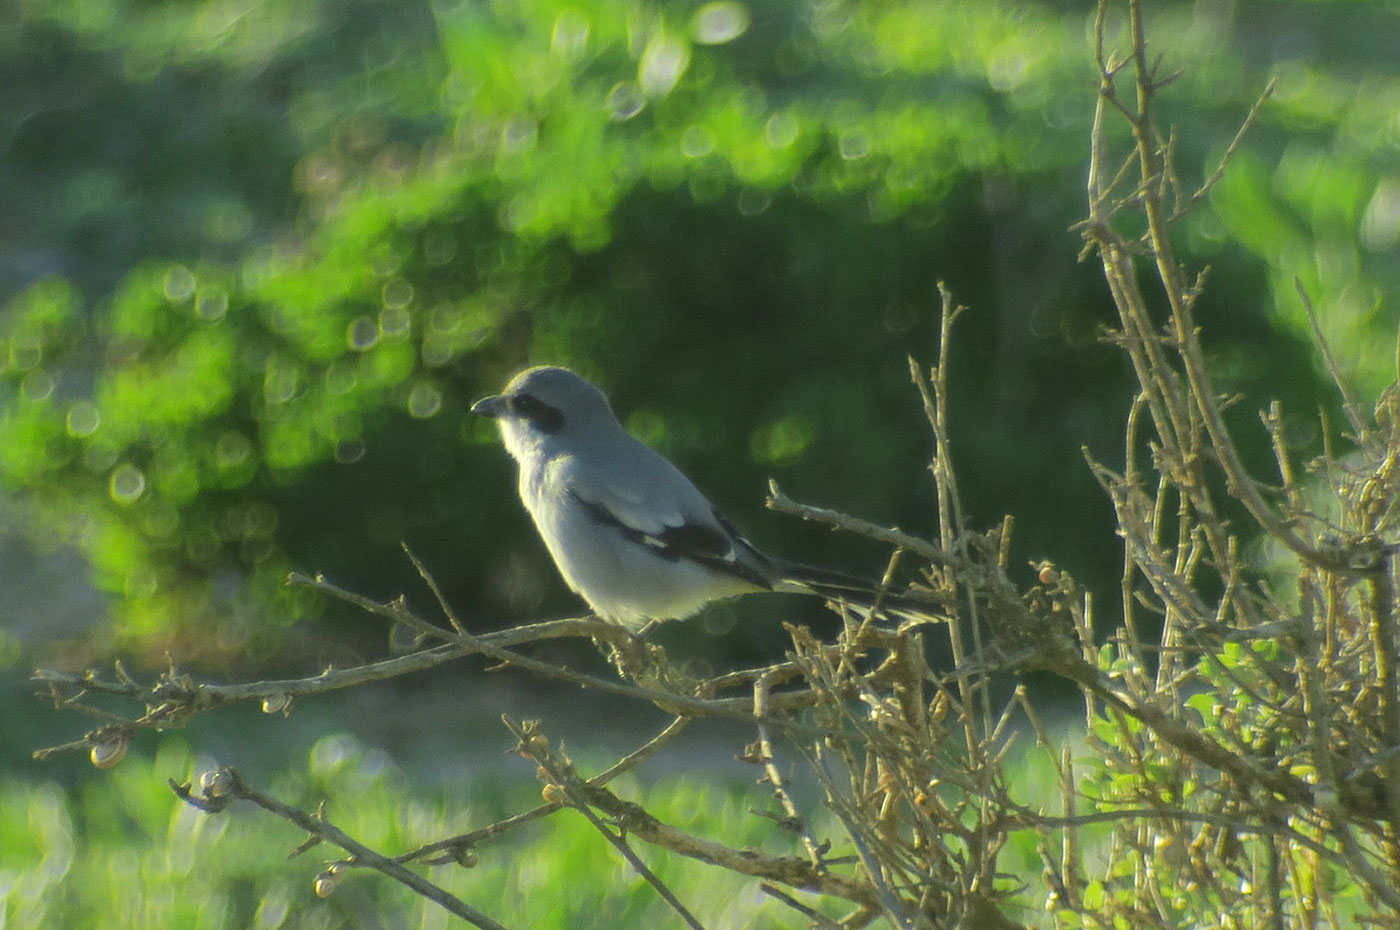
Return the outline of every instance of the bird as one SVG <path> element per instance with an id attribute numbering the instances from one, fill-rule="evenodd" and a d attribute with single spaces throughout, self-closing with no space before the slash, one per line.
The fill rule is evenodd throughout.
<path id="1" fill-rule="evenodd" d="M 882 598 L 873 586 L 844 575 L 772 558 L 750 543 L 690 479 L 664 456 L 626 431 L 602 390 L 565 367 L 543 365 L 525 369 L 510 379 L 501 393 L 475 401 L 470 412 L 496 421 L 505 449 L 518 465 L 518 494 L 563 579 L 599 617 L 639 634 L 657 622 L 688 617 L 712 601 L 760 591 L 796 592 L 842 601 L 867 612 Z"/>

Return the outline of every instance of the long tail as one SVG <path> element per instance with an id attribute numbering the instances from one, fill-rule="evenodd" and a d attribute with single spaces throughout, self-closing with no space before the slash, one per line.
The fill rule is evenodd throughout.
<path id="1" fill-rule="evenodd" d="M 775 590 L 811 594 L 846 604 L 857 614 L 866 615 L 874 611 L 875 615 L 922 623 L 947 622 L 948 618 L 942 605 L 931 597 L 923 598 L 907 591 L 882 591 L 877 586 L 858 578 L 840 573 L 796 563 L 782 563 L 780 567 L 781 580 L 775 585 Z"/>

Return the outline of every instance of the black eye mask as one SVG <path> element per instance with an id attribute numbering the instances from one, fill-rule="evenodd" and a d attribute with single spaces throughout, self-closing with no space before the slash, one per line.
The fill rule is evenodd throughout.
<path id="1" fill-rule="evenodd" d="M 521 394 L 508 397 L 506 406 L 512 415 L 529 420 L 540 431 L 547 434 L 555 433 L 563 426 L 564 418 L 560 410 L 547 404 L 530 394 Z"/>

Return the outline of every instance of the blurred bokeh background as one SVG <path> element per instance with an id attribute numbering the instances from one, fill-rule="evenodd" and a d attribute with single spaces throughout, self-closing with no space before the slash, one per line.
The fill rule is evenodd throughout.
<path id="1" fill-rule="evenodd" d="M 927 429 L 905 360 L 935 361 L 939 280 L 964 304 L 951 368 L 955 451 L 970 521 L 983 528 L 1014 514 L 1017 564 L 1048 556 L 1092 588 L 1116 591 L 1118 567 L 1110 509 L 1084 466 L 1081 448 L 1118 463 L 1131 382 L 1120 355 L 1100 338 L 1113 313 L 1095 263 L 1076 260 L 1095 87 L 1091 11 L 1085 2 L 462 0 L 16 0 L 0 12 L 0 560 L 0 667 L 9 714 L 0 776 L 80 783 L 78 768 L 28 763 L 33 746 L 79 735 L 82 727 L 24 696 L 31 666 L 83 667 L 122 656 L 134 672 L 177 662 L 226 677 L 316 669 L 383 653 L 383 625 L 282 585 L 288 570 L 319 573 L 367 595 L 432 605 L 398 546 L 408 541 L 471 626 L 484 629 L 577 612 L 516 500 L 510 463 L 468 405 L 529 362 L 570 364 L 605 388 L 628 427 L 679 463 L 763 548 L 874 577 L 888 553 L 762 509 L 769 476 L 793 496 L 920 533 L 934 533 Z M 1178 76 L 1160 101 L 1187 189 L 1207 178 L 1270 78 L 1278 87 L 1222 180 L 1177 230 L 1182 256 L 1211 269 L 1199 311 L 1220 389 L 1249 396 L 1234 412 L 1257 468 L 1268 462 L 1256 410 L 1278 397 L 1298 456 L 1321 449 L 1318 411 L 1334 409 L 1294 284 L 1307 289 L 1353 390 L 1368 398 L 1393 379 L 1400 224 L 1400 13 L 1393 2 L 1204 0 L 1151 4 L 1155 50 Z M 721 605 L 663 635 L 697 662 L 780 652 L 784 617 L 828 622 L 814 606 L 770 598 Z"/>

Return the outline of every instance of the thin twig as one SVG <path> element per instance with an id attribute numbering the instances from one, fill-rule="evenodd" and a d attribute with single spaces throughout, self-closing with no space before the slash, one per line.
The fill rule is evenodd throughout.
<path id="1" fill-rule="evenodd" d="M 780 901 L 789 907 L 808 918 L 812 925 L 823 930 L 842 930 L 842 925 L 814 909 L 806 905 L 769 883 L 763 882 L 758 886 L 762 892 Z"/>
<path id="2" fill-rule="evenodd" d="M 1301 280 L 1295 276 L 1294 282 L 1295 288 L 1312 328 L 1314 340 L 1322 355 L 1330 376 L 1341 397 L 1343 409 L 1355 436 L 1360 440 L 1368 431 L 1360 406 L 1351 395 L 1340 367 L 1322 330 L 1317 314 Z"/>
<path id="3" fill-rule="evenodd" d="M 888 528 L 830 509 L 797 503 L 784 494 L 775 481 L 769 480 L 769 496 L 765 503 L 769 509 L 797 516 L 811 521 L 820 522 L 902 548 L 916 553 L 939 565 L 962 565 L 965 561 L 926 541 L 895 528 Z"/>
<path id="4" fill-rule="evenodd" d="M 613 845 L 638 874 L 642 876 L 693 930 L 704 930 L 703 926 L 676 896 L 627 844 L 623 831 L 610 829 L 591 809 L 586 799 L 578 789 L 579 781 L 557 761 L 551 753 L 507 716 L 503 715 L 502 721 L 520 741 L 522 751 L 534 759 L 553 781 L 553 785 L 561 787 L 571 803 L 609 843 Z"/>
<path id="5" fill-rule="evenodd" d="M 814 868 L 823 872 L 826 867 L 823 861 L 824 850 L 816 841 L 786 787 L 775 757 L 775 752 L 769 728 L 760 721 L 758 725 L 758 750 L 767 780 L 786 817 L 786 822 L 798 832 Z M 761 721 L 771 715 L 771 687 L 769 679 L 761 678 L 754 682 L 754 716 Z"/>
<path id="6" fill-rule="evenodd" d="M 1271 78 L 1240 125 L 1213 172 L 1191 196 L 1187 202 L 1175 212 L 1174 219 L 1183 216 L 1204 200 L 1223 177 L 1229 165 L 1277 87 L 1277 78 Z"/>
<path id="7" fill-rule="evenodd" d="M 396 861 L 404 862 L 425 859 L 430 863 L 453 861 L 456 853 L 467 850 L 478 844 L 554 813 L 561 809 L 559 804 L 546 803 L 529 810 L 466 833 L 432 842 L 395 857 Z M 688 717 L 676 717 L 660 732 L 634 751 L 588 780 L 588 784 L 600 786 L 608 783 L 668 745 L 683 731 L 690 721 Z M 446 854 L 441 860 L 427 858 L 436 854 Z"/>
<path id="8" fill-rule="evenodd" d="M 223 768 L 204 780 L 209 784 L 219 786 L 216 794 L 207 789 L 203 798 L 192 793 L 190 786 L 170 781 L 170 786 L 181 799 L 209 813 L 217 812 L 234 799 L 247 800 L 303 829 L 309 834 L 343 849 L 352 856 L 353 864 L 371 868 L 406 886 L 422 897 L 432 901 L 451 913 L 468 921 L 483 930 L 507 930 L 500 923 L 397 862 L 361 844 L 320 815 L 307 812 L 283 803 L 253 788 L 232 768 Z"/>
<path id="9" fill-rule="evenodd" d="M 460 621 L 450 603 L 444 596 L 434 577 L 428 571 L 406 542 L 400 542 L 401 547 L 433 595 L 447 619 L 458 634 L 466 634 L 466 630 Z"/>
<path id="10" fill-rule="evenodd" d="M 819 872 L 803 857 L 770 855 L 752 850 L 737 850 L 720 843 L 695 837 L 660 821 L 639 805 L 625 801 L 603 786 L 590 784 L 574 777 L 569 779 L 568 786 L 584 802 L 613 818 L 628 834 L 686 857 L 713 864 L 734 872 L 767 880 L 792 887 L 807 888 L 862 904 L 875 904 L 875 893 L 866 883 L 829 871 Z M 563 772 L 555 771 L 558 776 L 567 777 Z"/>

